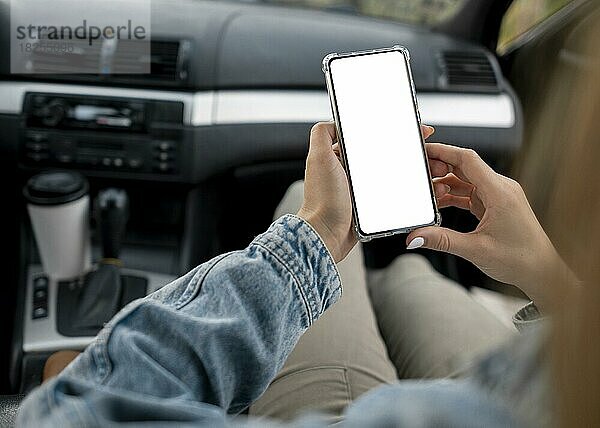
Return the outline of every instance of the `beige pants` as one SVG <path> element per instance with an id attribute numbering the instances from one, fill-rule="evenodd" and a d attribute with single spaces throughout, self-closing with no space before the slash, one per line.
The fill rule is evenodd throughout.
<path id="1" fill-rule="evenodd" d="M 483 353 L 507 339 L 514 333 L 473 299 L 464 288 L 437 273 L 423 256 L 411 254 L 399 257 L 386 269 L 367 273 L 364 268 L 361 245 L 357 245 L 347 258 L 338 265 L 344 289 L 342 298 L 330 309 L 303 335 L 283 368 L 260 399 L 250 407 L 250 415 L 289 420 L 305 412 L 319 412 L 329 414 L 331 422 L 338 421 L 345 407 L 363 393 L 382 384 L 408 378 L 439 378 L 457 375 L 460 369 Z M 299 181 L 290 186 L 274 216 L 297 212 L 302 201 L 303 183 Z"/>

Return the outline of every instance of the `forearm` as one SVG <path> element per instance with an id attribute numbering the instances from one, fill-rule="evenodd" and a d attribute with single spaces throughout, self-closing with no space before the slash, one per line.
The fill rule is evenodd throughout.
<path id="1" fill-rule="evenodd" d="M 297 217 L 285 216 L 244 250 L 217 257 L 145 299 L 129 306 L 116 316 L 99 335 L 95 342 L 57 378 L 38 390 L 25 402 L 21 422 L 35 423 L 37 417 L 56 416 L 55 422 L 74 417 L 82 423 L 100 419 L 105 420 L 136 420 L 146 414 L 161 414 L 161 406 L 165 406 L 164 413 L 173 416 L 168 411 L 174 402 L 216 405 L 230 413 L 239 412 L 259 396 L 282 366 L 300 336 L 341 294 L 341 285 L 335 264 L 318 236 L 308 224 Z"/>

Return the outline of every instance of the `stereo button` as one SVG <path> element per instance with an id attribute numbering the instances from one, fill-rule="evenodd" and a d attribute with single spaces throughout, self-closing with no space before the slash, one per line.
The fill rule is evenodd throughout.
<path id="1" fill-rule="evenodd" d="M 169 163 L 165 162 L 160 162 L 157 169 L 161 172 L 167 172 L 171 170 L 171 167 Z"/>
<path id="2" fill-rule="evenodd" d="M 36 142 L 42 142 L 47 141 L 47 135 L 42 133 L 32 132 L 30 133 L 28 133 L 27 136 L 28 140 L 30 140 Z"/>
<path id="3" fill-rule="evenodd" d="M 119 158 L 115 158 L 113 162 L 113 163 L 115 167 L 119 167 L 123 166 L 123 159 Z"/>
<path id="4" fill-rule="evenodd" d="M 49 155 L 48 154 L 40 153 L 27 153 L 27 158 L 35 162 L 40 162 L 48 159 L 49 157 Z"/>
<path id="5" fill-rule="evenodd" d="M 34 152 L 39 152 L 48 148 L 47 144 L 41 143 L 36 143 L 38 142 L 32 143 L 34 142 L 30 142 L 26 144 L 27 149 L 28 149 Z"/>
<path id="6" fill-rule="evenodd" d="M 112 162 L 111 158 L 106 157 L 102 159 L 102 164 L 105 166 L 109 166 L 113 163 Z"/>
<path id="7" fill-rule="evenodd" d="M 135 169 L 141 167 L 142 163 L 141 159 L 135 158 L 128 160 L 128 164 L 130 168 L 134 168 Z"/>
<path id="8" fill-rule="evenodd" d="M 168 151 L 172 149 L 173 148 L 173 144 L 171 142 L 167 141 L 161 141 L 157 143 L 156 147 L 161 151 Z"/>

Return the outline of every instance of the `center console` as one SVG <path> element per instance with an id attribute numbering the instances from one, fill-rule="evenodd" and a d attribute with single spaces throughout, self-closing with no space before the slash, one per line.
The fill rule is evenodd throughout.
<path id="1" fill-rule="evenodd" d="M 158 91 L 102 89 L 97 87 L 90 94 L 56 85 L 43 92 L 35 86 L 23 93 L 19 120 L 17 152 L 21 187 L 43 173 L 54 172 L 59 173 L 35 193 L 26 190 L 27 217 L 21 240 L 24 244 L 25 262 L 22 273 L 20 330 L 15 348 L 20 355 L 13 360 L 20 379 L 10 380 L 23 392 L 39 383 L 39 373 L 49 353 L 64 349 L 82 350 L 90 343 L 104 323 L 129 302 L 152 293 L 170 282 L 196 262 L 187 256 L 190 243 L 185 238 L 188 217 L 195 217 L 189 207 L 194 179 L 190 178 L 193 146 L 185 143 L 189 135 L 189 96 Z M 100 197 L 109 187 L 127 195 L 126 226 L 115 224 L 114 210 L 103 217 Z M 87 183 L 79 196 L 52 202 L 48 185 L 71 186 L 62 179 L 73 174 L 81 176 Z M 66 207 L 57 211 L 57 205 Z M 79 257 L 82 262 L 73 264 Z"/>
<path id="2" fill-rule="evenodd" d="M 130 211 L 130 201 L 126 191 L 118 188 L 108 188 L 100 190 L 90 203 L 89 180 L 79 173 L 59 170 L 48 170 L 35 175 L 28 179 L 23 192 L 41 266 L 33 264 L 28 267 L 24 315 L 23 352 L 49 352 L 60 349 L 79 349 L 85 346 L 119 310 L 134 300 L 144 297 L 172 280 L 173 276 L 147 271 L 125 268 L 121 253 Z M 92 265 L 90 221 L 95 220 L 96 245 L 100 250 Z"/>

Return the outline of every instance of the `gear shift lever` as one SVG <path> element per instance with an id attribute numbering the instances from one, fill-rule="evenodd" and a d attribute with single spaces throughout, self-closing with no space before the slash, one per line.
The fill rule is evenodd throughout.
<path id="1" fill-rule="evenodd" d="M 102 259 L 99 263 L 96 271 L 92 272 L 86 276 L 84 286 L 80 296 L 75 322 L 80 329 L 94 329 L 99 330 L 119 309 L 123 290 L 120 268 L 122 263 L 118 258 L 128 216 L 128 197 L 124 190 L 110 188 L 100 192 L 95 202 L 95 208 L 97 224 L 102 244 Z"/>
<path id="2" fill-rule="evenodd" d="M 122 238 L 128 218 L 128 210 L 129 206 L 127 194 L 124 190 L 110 188 L 99 192 L 95 205 L 97 225 L 101 235 L 103 261 L 109 260 L 118 261 L 121 245 Z"/>

